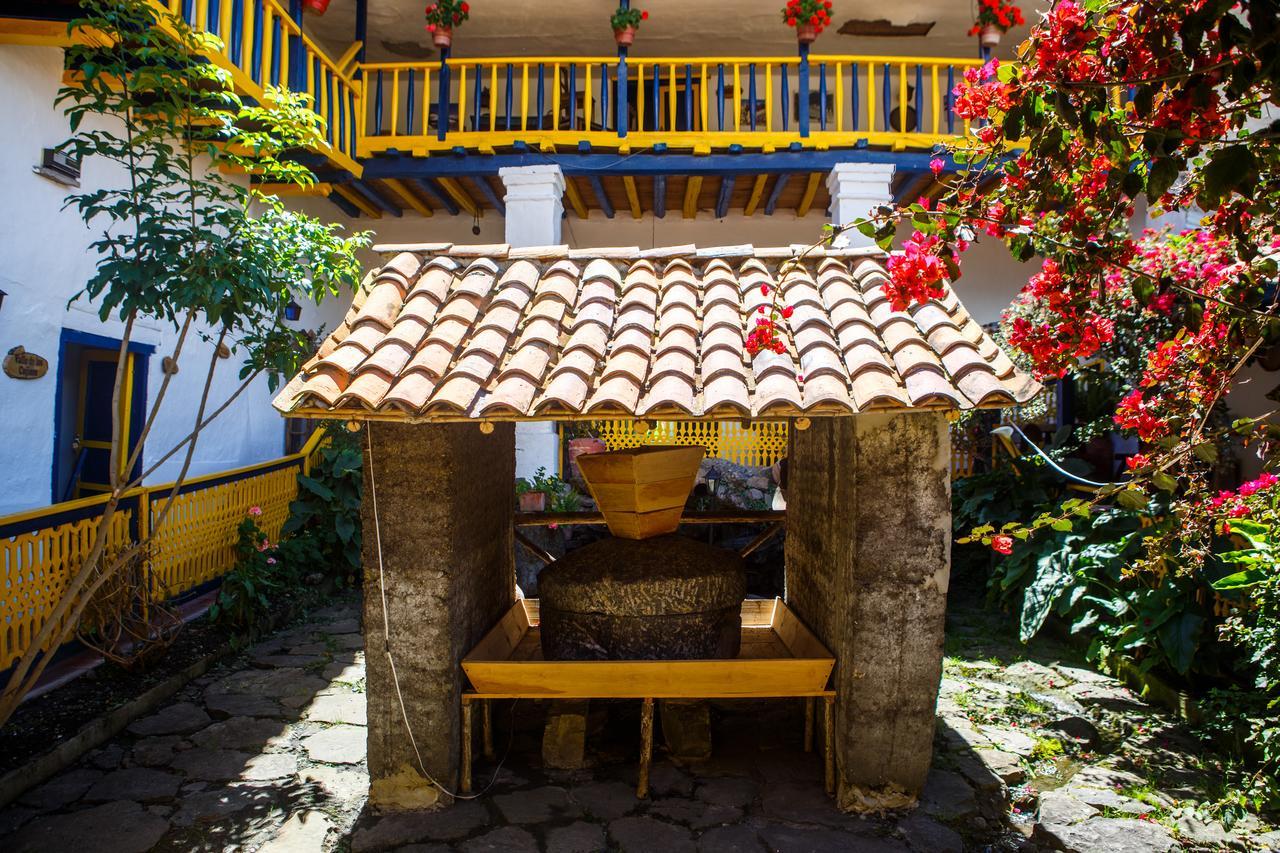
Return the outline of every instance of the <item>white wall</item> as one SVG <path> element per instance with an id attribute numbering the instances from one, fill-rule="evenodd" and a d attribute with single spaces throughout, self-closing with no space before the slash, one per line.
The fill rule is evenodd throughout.
<path id="1" fill-rule="evenodd" d="M 0 433 L 5 436 L 0 458 L 7 479 L 0 493 L 0 515 L 50 503 L 59 340 L 63 328 L 118 338 L 123 327 L 117 321 L 101 322 L 89 305 L 67 303 L 93 273 L 97 255 L 87 247 L 96 236 L 86 228 L 74 210 L 61 210 L 67 189 L 31 171 L 43 149 L 64 141 L 69 134 L 66 118 L 52 106 L 62 76 L 63 52 L 54 48 L 0 45 L 0 114 L 7 118 L 0 126 L 0 194 L 7 206 L 0 223 L 0 289 L 8 292 L 0 312 L 0 353 L 19 345 L 49 360 L 49 372 L 40 380 L 20 381 L 0 375 Z M 283 452 L 284 423 L 270 406 L 266 380 L 256 381 L 200 438 L 190 474 L 211 473 L 276 457 Z M 144 461 L 157 459 L 191 430 L 211 345 L 190 337 L 181 359 L 182 370 L 172 383 L 157 424 L 146 444 Z M 135 340 L 156 346 L 147 383 L 152 395 L 161 383 L 160 358 L 171 350 L 177 333 L 169 326 L 150 324 L 136 330 Z M 236 355 L 219 363 L 210 400 L 220 404 L 238 385 L 239 360 Z M 120 176 L 107 174 L 111 164 L 90 161 L 83 164 L 83 189 L 117 182 Z M 180 466 L 180 455 L 148 479 L 154 484 L 172 479 Z"/>

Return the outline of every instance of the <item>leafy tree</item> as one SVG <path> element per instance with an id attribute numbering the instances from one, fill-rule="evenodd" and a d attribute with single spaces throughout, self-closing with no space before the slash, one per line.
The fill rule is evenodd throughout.
<path id="1" fill-rule="evenodd" d="M 241 176 L 252 173 L 266 181 L 308 184 L 315 177 L 287 154 L 322 143 L 321 119 L 307 107 L 306 97 L 271 88 L 261 104 L 244 103 L 234 92 L 229 73 L 200 58 L 219 44 L 147 0 L 84 0 L 85 17 L 70 23 L 73 31 L 93 34 L 67 49 L 67 67 L 73 79 L 56 98 L 70 120 L 71 137 L 61 148 L 74 156 L 120 166 L 121 183 L 69 196 L 68 202 L 100 236 L 91 246 L 99 257 L 96 271 L 78 296 L 95 303 L 102 319 L 116 318 L 124 324 L 114 394 L 109 493 L 89 552 L 12 673 L 0 697 L 0 723 L 6 721 L 49 663 L 50 653 L 72 633 L 89 599 L 119 568 L 148 547 L 144 540 L 105 555 L 111 522 L 125 494 L 172 457 L 182 454 L 174 487 L 157 508 L 149 534 L 153 538 L 166 522 L 203 430 L 263 373 L 273 389 L 282 373 L 293 372 L 308 345 L 304 335 L 281 325 L 284 307 L 296 295 L 316 302 L 354 286 L 358 271 L 356 252 L 365 242 L 364 234 L 342 238 L 336 228 L 284 209 L 278 200 L 246 187 Z M 127 348 L 136 327 L 141 323 L 167 324 L 178 332 L 135 444 L 122 434 L 118 414 Z M 193 334 L 213 344 L 208 363 L 191 365 L 202 390 L 189 433 L 176 445 L 146 460 L 147 468 L 134 477 L 143 442 L 152 430 Z M 209 399 L 223 346 L 240 355 L 240 386 L 224 401 Z"/>

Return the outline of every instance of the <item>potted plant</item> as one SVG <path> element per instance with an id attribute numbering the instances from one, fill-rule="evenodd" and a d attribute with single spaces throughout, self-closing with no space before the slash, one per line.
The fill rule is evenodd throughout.
<path id="1" fill-rule="evenodd" d="M 539 467 L 532 479 L 518 478 L 515 484 L 515 489 L 521 512 L 545 512 L 548 494 L 556 493 L 555 483 L 559 477 L 548 477 L 546 467 Z"/>
<path id="2" fill-rule="evenodd" d="M 640 23 L 648 18 L 648 12 L 620 6 L 611 17 L 611 23 L 617 45 L 621 47 L 627 47 L 631 46 Z"/>
<path id="3" fill-rule="evenodd" d="M 782 10 L 782 17 L 786 24 L 796 30 L 797 41 L 801 44 L 811 44 L 817 37 L 831 22 L 831 0 L 788 0 L 787 4 Z"/>
<path id="4" fill-rule="evenodd" d="M 469 19 L 469 3 L 464 0 L 437 0 L 425 9 L 426 29 L 432 34 L 433 44 L 440 49 L 450 48 L 453 30 Z"/>
<path id="5" fill-rule="evenodd" d="M 982 47 L 993 47 L 999 44 L 1002 34 L 1014 26 L 1025 23 L 1021 9 L 1011 0 L 978 0 L 978 15 L 968 34 L 972 36 L 978 34 Z"/>

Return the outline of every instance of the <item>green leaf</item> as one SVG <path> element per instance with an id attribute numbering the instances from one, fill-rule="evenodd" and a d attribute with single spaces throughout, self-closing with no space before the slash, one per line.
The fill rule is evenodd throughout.
<path id="1" fill-rule="evenodd" d="M 1253 567 L 1224 577 L 1211 583 L 1215 590 L 1225 591 L 1243 589 L 1256 585 L 1266 580 L 1270 573 L 1267 569 L 1260 567 Z"/>
<path id="2" fill-rule="evenodd" d="M 1022 641 L 1027 642 L 1040 630 L 1055 601 L 1074 581 L 1069 553 L 1056 551 L 1043 556 L 1037 563 L 1035 576 L 1024 593 L 1019 632 Z"/>
<path id="3" fill-rule="evenodd" d="M 333 499 L 334 495 L 333 491 L 326 485 L 310 477 L 303 475 L 299 475 L 298 480 L 299 484 L 322 499 L 327 501 Z"/>
<path id="4" fill-rule="evenodd" d="M 1247 144 L 1239 144 L 1221 148 L 1214 152 L 1209 162 L 1203 171 L 1204 185 L 1204 194 L 1209 202 L 1205 207 L 1213 207 L 1213 203 L 1236 190 L 1244 190 L 1257 179 L 1257 163 L 1255 155 Z"/>
<path id="5" fill-rule="evenodd" d="M 340 514 L 334 517 L 334 528 L 340 540 L 344 543 L 350 542 L 355 533 L 356 526 L 352 518 L 348 515 Z"/>
<path id="6" fill-rule="evenodd" d="M 1203 617 L 1198 614 L 1190 612 L 1183 612 L 1164 623 L 1158 631 L 1158 638 L 1168 660 L 1178 674 L 1184 675 L 1190 670 L 1197 649 L 1204 621 Z"/>
<path id="7" fill-rule="evenodd" d="M 1142 491 L 1135 489 L 1126 489 L 1117 493 L 1115 497 L 1117 503 L 1123 508 L 1133 510 L 1145 510 L 1148 505 L 1148 498 Z"/>

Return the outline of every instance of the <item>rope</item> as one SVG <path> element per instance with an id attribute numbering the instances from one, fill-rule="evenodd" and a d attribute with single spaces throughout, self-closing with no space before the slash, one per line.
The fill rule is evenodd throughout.
<path id="1" fill-rule="evenodd" d="M 1124 483 L 1105 483 L 1092 481 L 1073 474 L 1062 467 L 1027 436 L 1016 423 L 1010 423 L 1005 426 L 1015 429 L 1019 435 L 1049 466 L 1064 477 L 1089 486 L 1099 488 L 1106 488 L 1116 485 L 1120 485 Z M 1002 426 L 992 432 L 1006 428 Z"/>
<path id="2" fill-rule="evenodd" d="M 478 799 L 488 792 L 496 782 L 498 775 L 510 752 L 514 738 L 514 712 L 516 699 L 512 703 L 508 742 L 502 758 L 498 763 L 488 784 L 475 794 L 464 794 L 450 790 L 433 777 L 426 769 L 408 715 L 390 646 L 389 614 L 387 604 L 376 490 L 375 468 L 371 435 L 373 424 L 365 424 L 366 444 L 369 457 L 369 481 L 378 568 L 378 578 L 384 630 L 384 651 L 389 665 L 403 723 L 415 755 L 420 772 L 432 785 L 445 794 L 455 799 L 465 800 Z"/>

